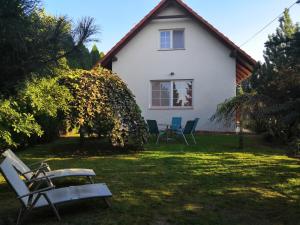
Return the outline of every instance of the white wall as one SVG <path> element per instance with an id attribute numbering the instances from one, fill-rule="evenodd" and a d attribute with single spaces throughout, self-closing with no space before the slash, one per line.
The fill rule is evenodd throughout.
<path id="1" fill-rule="evenodd" d="M 197 129 L 208 131 L 233 131 L 220 124 L 211 123 L 209 119 L 214 113 L 218 104 L 230 97 L 235 95 L 235 80 L 236 68 L 235 59 L 230 57 L 230 50 L 192 19 L 177 19 L 165 20 L 154 20 L 135 36 L 116 56 L 118 60 L 114 62 L 112 68 L 128 85 L 135 95 L 137 102 L 141 108 L 145 119 L 155 119 L 160 123 L 170 123 L 172 116 L 179 116 L 183 117 L 184 122 L 199 116 L 200 120 Z M 155 110 L 150 108 L 150 80 L 168 80 L 170 79 L 193 79 L 193 109 L 181 109 Z M 159 51 L 160 42 L 159 29 L 185 28 L 185 50 L 163 51 Z M 170 9 L 163 14 L 170 15 Z M 175 73 L 175 76 L 170 76 L 171 71 Z"/>

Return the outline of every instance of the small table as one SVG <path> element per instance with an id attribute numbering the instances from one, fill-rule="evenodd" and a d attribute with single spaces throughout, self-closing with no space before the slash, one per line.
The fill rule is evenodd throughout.
<path id="1" fill-rule="evenodd" d="M 169 140 L 173 140 L 170 138 L 169 137 L 169 133 L 171 132 L 170 125 L 168 124 L 161 123 L 157 125 L 160 126 L 164 126 L 165 127 L 164 131 L 165 129 L 166 137 L 166 142 L 168 143 Z"/>

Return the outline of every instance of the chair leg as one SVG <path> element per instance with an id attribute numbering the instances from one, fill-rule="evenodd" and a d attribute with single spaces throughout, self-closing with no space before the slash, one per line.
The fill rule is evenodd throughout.
<path id="1" fill-rule="evenodd" d="M 191 134 L 192 138 L 193 138 L 194 144 L 197 144 L 195 138 L 193 134 Z"/>
<path id="2" fill-rule="evenodd" d="M 43 194 L 43 195 L 47 201 L 49 205 L 52 209 L 58 220 L 59 221 L 61 221 L 61 218 L 56 207 L 55 206 L 50 200 L 48 196 L 45 194 Z"/>
<path id="3" fill-rule="evenodd" d="M 104 198 L 104 200 L 108 207 L 111 208 L 111 202 L 106 198 Z"/>
<path id="4" fill-rule="evenodd" d="M 17 220 L 16 225 L 20 225 L 25 211 L 26 211 L 26 208 L 23 206 L 22 206 L 19 211 Z"/>
<path id="5" fill-rule="evenodd" d="M 186 145 L 190 145 L 189 144 L 184 134 L 182 132 L 182 135 L 186 144 Z"/>
<path id="6" fill-rule="evenodd" d="M 58 221 L 61 221 L 61 218 L 59 214 L 57 209 L 54 204 L 51 203 L 51 207 L 54 212 L 54 213 L 56 216 Z"/>
<path id="7" fill-rule="evenodd" d="M 92 185 L 94 182 L 93 178 L 90 176 L 88 176 L 88 180 L 89 180 Z"/>
<path id="8" fill-rule="evenodd" d="M 160 134 L 158 134 L 157 137 L 156 144 L 160 143 L 159 142 Z"/>

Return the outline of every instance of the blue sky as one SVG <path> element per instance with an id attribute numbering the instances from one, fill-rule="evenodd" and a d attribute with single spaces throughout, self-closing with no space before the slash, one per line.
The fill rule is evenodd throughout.
<path id="1" fill-rule="evenodd" d="M 99 50 L 106 52 L 117 42 L 137 23 L 153 8 L 159 3 L 159 0 L 61 0 L 43 0 L 44 6 L 47 12 L 53 15 L 66 15 L 75 22 L 84 16 L 89 16 L 94 17 L 101 31 L 97 36 L 99 40 L 97 44 Z M 193 8 L 196 12 L 207 20 L 215 27 L 239 46 L 265 25 L 281 13 L 285 7 L 289 6 L 297 0 L 226 0 L 222 1 L 218 0 L 185 0 L 183 1 Z M 257 60 L 261 60 L 263 55 L 264 43 L 270 33 L 274 32 L 279 22 L 275 22 L 252 41 L 243 47 L 245 51 Z M 293 6 L 290 12 L 294 22 L 300 22 L 300 4 Z M 92 42 L 88 47 L 92 46 Z"/>

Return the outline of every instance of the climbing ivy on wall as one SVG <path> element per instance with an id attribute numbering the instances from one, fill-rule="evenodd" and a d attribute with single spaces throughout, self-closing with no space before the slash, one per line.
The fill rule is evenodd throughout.
<path id="1" fill-rule="evenodd" d="M 147 137 L 147 130 L 145 121 L 141 115 L 141 111 L 136 102 L 134 96 L 125 83 L 121 80 L 117 74 L 113 73 L 109 70 L 102 68 L 97 68 L 91 71 L 78 70 L 74 71 L 65 78 L 63 82 L 70 90 L 74 98 L 71 104 L 71 112 L 69 120 L 72 127 L 80 127 L 81 133 L 96 134 L 100 137 L 107 137 L 114 146 L 119 146 L 123 147 L 127 145 L 133 145 L 137 147 L 142 147 Z"/>

